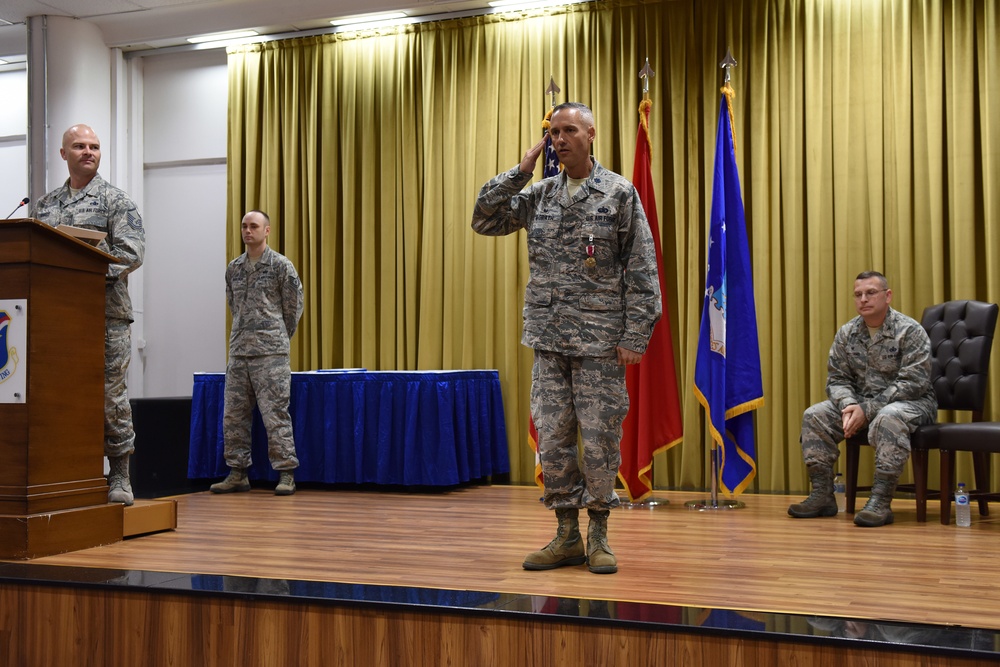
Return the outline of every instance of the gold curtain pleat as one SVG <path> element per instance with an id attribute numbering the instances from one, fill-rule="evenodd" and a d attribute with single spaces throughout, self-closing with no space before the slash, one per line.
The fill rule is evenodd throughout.
<path id="1" fill-rule="evenodd" d="M 610 0 L 544 11 L 449 20 L 366 33 L 317 36 L 232 48 L 229 55 L 229 257 L 242 252 L 238 223 L 246 209 L 263 208 L 272 218 L 271 245 L 295 262 L 305 286 L 307 308 L 292 350 L 293 368 L 365 367 L 373 370 L 498 368 L 503 388 L 513 483 L 532 483 L 534 462 L 526 438 L 531 351 L 520 346 L 522 298 L 529 271 L 523 234 L 497 239 L 476 236 L 469 227 L 474 198 L 485 180 L 515 165 L 540 136 L 550 75 L 562 89 L 556 101 L 582 101 L 594 108 L 597 130 L 593 154 L 606 166 L 631 178 L 641 87 L 638 72 L 647 57 L 657 75 L 650 81 L 653 176 L 659 208 L 667 293 L 682 401 L 686 438 L 653 462 L 657 488 L 706 488 L 709 472 L 703 417 L 691 390 L 705 276 L 705 254 L 722 58 L 730 48 L 739 65 L 732 72 L 737 150 L 753 264 L 766 405 L 756 412 L 758 476 L 753 487 L 761 491 L 801 490 L 808 486 L 798 444 L 801 411 L 824 396 L 827 354 L 836 329 L 855 314 L 851 296 L 854 275 L 872 267 L 890 277 L 894 307 L 919 319 L 924 307 L 949 299 L 999 300 L 1000 294 L 1000 113 L 997 93 L 999 17 L 995 3 L 916 0 Z M 993 373 L 988 413 L 999 419 L 1000 375 Z M 960 459 L 959 476 L 971 480 L 971 465 Z M 862 477 L 872 475 L 871 461 L 863 462 Z"/>

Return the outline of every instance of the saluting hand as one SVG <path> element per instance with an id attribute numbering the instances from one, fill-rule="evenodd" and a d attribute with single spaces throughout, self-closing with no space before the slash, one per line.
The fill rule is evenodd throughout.
<path id="1" fill-rule="evenodd" d="M 523 173 L 532 174 L 536 166 L 537 160 L 543 151 L 545 142 L 545 138 L 544 134 L 542 139 L 525 153 L 519 166 L 519 168 Z"/>

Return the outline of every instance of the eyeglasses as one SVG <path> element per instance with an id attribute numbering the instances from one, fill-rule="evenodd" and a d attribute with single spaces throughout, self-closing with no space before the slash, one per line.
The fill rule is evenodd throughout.
<path id="1" fill-rule="evenodd" d="M 870 289 L 862 292 L 860 291 L 854 292 L 854 297 L 856 300 L 860 300 L 865 297 L 872 299 L 878 294 L 882 292 L 886 292 L 887 288 L 885 289 Z"/>

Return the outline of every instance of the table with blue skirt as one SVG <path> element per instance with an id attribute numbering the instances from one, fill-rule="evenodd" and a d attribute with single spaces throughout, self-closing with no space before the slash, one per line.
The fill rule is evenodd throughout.
<path id="1" fill-rule="evenodd" d="M 299 466 L 295 481 L 304 482 L 422 486 L 450 486 L 510 472 L 501 388 L 496 370 L 402 372 L 355 369 L 292 373 L 290 411 Z M 188 473 L 190 479 L 221 478 L 229 472 L 224 459 L 223 418 L 225 373 L 200 373 L 194 375 Z M 277 480 L 278 474 L 271 469 L 267 454 L 267 436 L 258 410 L 253 410 L 251 479 Z"/>

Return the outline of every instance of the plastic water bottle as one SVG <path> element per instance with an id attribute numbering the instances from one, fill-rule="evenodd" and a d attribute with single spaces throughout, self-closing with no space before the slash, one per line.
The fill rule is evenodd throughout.
<path id="1" fill-rule="evenodd" d="M 846 504 L 845 485 L 843 477 L 840 472 L 836 472 L 834 480 L 834 493 L 836 500 L 838 511 L 842 513 L 846 511 Z"/>
<path id="2" fill-rule="evenodd" d="M 971 526 L 971 518 L 969 501 L 969 497 L 966 491 L 964 483 L 959 483 L 957 491 L 955 493 L 956 515 L 956 524 L 961 527 L 967 527 Z"/>

